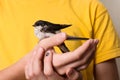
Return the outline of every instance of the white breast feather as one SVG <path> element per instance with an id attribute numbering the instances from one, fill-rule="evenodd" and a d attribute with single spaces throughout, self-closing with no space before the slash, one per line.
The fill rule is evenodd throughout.
<path id="1" fill-rule="evenodd" d="M 55 35 L 56 34 L 51 33 L 47 33 L 41 32 L 39 31 L 43 28 L 39 26 L 40 27 L 35 27 L 34 30 L 35 35 L 40 39 L 41 39 Z"/>

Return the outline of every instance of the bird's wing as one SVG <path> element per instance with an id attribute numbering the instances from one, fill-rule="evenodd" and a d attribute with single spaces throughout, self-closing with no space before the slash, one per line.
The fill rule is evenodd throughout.
<path id="1" fill-rule="evenodd" d="M 54 25 L 50 25 L 49 28 L 55 30 L 53 31 L 57 31 L 68 27 L 72 25 L 62 24 L 52 24 Z"/>

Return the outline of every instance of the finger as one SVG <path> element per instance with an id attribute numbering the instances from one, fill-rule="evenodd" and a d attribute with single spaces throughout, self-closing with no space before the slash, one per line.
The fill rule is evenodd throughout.
<path id="1" fill-rule="evenodd" d="M 43 62 L 44 54 L 44 50 L 41 48 L 40 47 L 37 51 L 36 55 L 34 56 L 34 60 L 32 65 L 33 73 L 35 76 L 42 75 L 43 73 Z"/>
<path id="2" fill-rule="evenodd" d="M 94 52 L 97 44 L 98 42 L 98 40 L 94 40 L 93 44 L 90 46 L 91 48 L 87 50 L 84 56 L 80 59 L 76 61 L 69 64 L 67 64 L 69 65 L 65 67 L 71 67 L 75 68 L 78 67 L 77 70 L 81 70 L 87 68 L 89 64 L 92 60 L 94 56 Z"/>
<path id="3" fill-rule="evenodd" d="M 39 46 L 43 47 L 45 50 L 46 50 L 54 46 L 60 45 L 60 44 L 64 42 L 65 39 L 66 41 L 67 35 L 64 33 L 59 33 L 54 36 L 47 38 L 44 39 L 39 42 Z"/>
<path id="4" fill-rule="evenodd" d="M 45 51 L 41 48 L 38 49 L 36 49 L 33 51 L 31 60 L 29 62 L 26 67 L 26 78 L 29 79 L 31 79 L 34 75 L 35 77 L 35 73 L 34 66 L 38 64 L 33 64 L 37 61 L 34 59 L 40 59 L 44 57 L 42 57 L 43 55 L 43 51 Z M 41 66 L 40 69 L 42 66 L 41 64 Z"/>
<path id="5" fill-rule="evenodd" d="M 87 53 L 93 53 L 95 50 L 98 43 L 98 40 L 97 39 L 95 39 L 91 42 L 91 45 L 88 47 L 88 49 L 86 50 L 86 54 L 84 54 L 82 58 L 84 58 L 84 56 L 86 56 L 86 54 L 87 54 L 88 57 L 92 55 Z"/>
<path id="6" fill-rule="evenodd" d="M 93 60 L 95 51 L 98 43 L 99 41 L 98 40 L 94 40 L 94 44 L 93 48 L 89 51 L 87 53 L 92 55 L 86 55 L 86 61 L 84 58 L 82 62 L 83 64 L 84 65 L 79 65 L 79 67 L 75 69 L 80 70 L 87 68 L 90 62 Z"/>
<path id="7" fill-rule="evenodd" d="M 75 53 L 80 55 L 78 55 L 78 60 L 80 61 L 81 60 L 80 64 L 81 62 L 81 65 L 83 65 L 90 62 L 93 58 L 96 46 L 97 46 L 97 43 L 94 42 L 98 42 L 98 40 L 90 40 L 86 45 L 85 43 L 82 47 L 81 45 L 82 48 L 81 49 L 81 54 L 78 52 L 77 51 L 77 49 Z M 80 51 L 80 49 L 78 49 L 78 51 Z"/>
<path id="8" fill-rule="evenodd" d="M 32 66 L 34 59 L 35 53 L 36 55 L 36 49 L 34 52 L 33 50 L 32 57 L 28 63 L 26 69 L 27 67 L 27 74 L 26 72 L 27 75 L 28 80 L 29 79 L 33 77 Z"/>
<path id="9" fill-rule="evenodd" d="M 84 58 L 82 60 L 83 64 L 90 63 L 94 56 L 95 56 L 95 52 L 97 44 L 98 44 L 98 40 L 95 39 L 88 50 L 86 52 L 83 56 L 82 58 Z"/>
<path id="10" fill-rule="evenodd" d="M 85 53 L 89 48 L 90 50 L 91 45 L 94 43 L 94 39 L 90 39 L 86 41 L 82 46 L 77 48 L 73 53 L 78 54 L 76 55 L 80 58 L 81 57 L 82 58 L 83 53 Z M 79 53 L 79 57 L 78 55 Z M 80 53 L 81 53 L 81 54 L 80 55 Z"/>
<path id="11" fill-rule="evenodd" d="M 64 80 L 64 78 L 60 76 L 54 71 L 52 62 L 53 58 L 53 54 L 51 50 L 48 50 L 45 55 L 44 62 L 44 73 L 47 77 L 48 80 Z"/>
<path id="12" fill-rule="evenodd" d="M 66 71 L 67 79 L 68 80 L 79 80 L 77 79 L 82 80 L 82 74 L 74 69 L 69 69 Z"/>
<path id="13" fill-rule="evenodd" d="M 61 73 L 59 74 L 64 74 L 63 71 L 60 70 L 62 69 L 65 70 L 65 72 L 68 67 L 70 68 L 73 67 L 74 68 L 78 68 L 80 65 L 80 67 L 84 65 L 85 65 L 84 68 L 86 68 L 91 60 L 92 60 L 93 57 L 91 56 L 95 55 L 90 52 L 90 53 L 87 52 L 92 50 L 88 49 L 94 44 L 94 40 L 92 39 L 90 40 L 89 40 L 86 42 L 80 47 L 75 51 L 77 52 L 73 51 L 75 52 L 70 52 L 67 54 L 58 54 L 60 55 L 56 54 L 54 55 L 53 60 L 53 65 L 57 70 L 57 72 Z M 60 68 L 61 68 L 61 69 L 57 69 Z"/>
<path id="14" fill-rule="evenodd" d="M 48 77 L 53 75 L 54 71 L 53 70 L 52 61 L 53 55 L 51 51 L 50 50 L 46 52 L 44 59 L 44 74 Z"/>
<path id="15" fill-rule="evenodd" d="M 67 52 L 67 54 L 58 54 L 54 55 L 53 60 L 53 65 L 56 67 L 61 67 L 58 65 L 61 65 L 62 66 L 75 61 L 80 59 L 81 58 L 81 54 L 82 56 L 84 52 L 85 55 L 85 53 L 90 46 L 93 42 L 93 39 L 91 39 L 87 41 L 81 46 L 74 51 L 72 52 Z M 74 55 L 73 56 L 73 54 L 74 54 Z M 57 60 L 56 61 L 56 59 L 57 59 Z M 67 60 L 66 61 L 66 59 L 67 59 Z"/>

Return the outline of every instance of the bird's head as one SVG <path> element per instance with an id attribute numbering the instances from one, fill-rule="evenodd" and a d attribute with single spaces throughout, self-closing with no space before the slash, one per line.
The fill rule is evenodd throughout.
<path id="1" fill-rule="evenodd" d="M 33 26 L 34 27 L 40 31 L 41 32 L 46 32 L 46 31 L 48 27 L 46 24 L 46 21 L 40 20 L 38 22 L 37 20 Z"/>

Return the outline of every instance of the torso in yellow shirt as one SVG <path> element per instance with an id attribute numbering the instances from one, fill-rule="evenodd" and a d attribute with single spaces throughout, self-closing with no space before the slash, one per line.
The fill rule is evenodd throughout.
<path id="1" fill-rule="evenodd" d="M 83 74 L 84 80 L 92 80 L 93 78 L 93 65 L 109 59 L 114 58 L 118 56 L 120 56 L 119 51 L 120 53 L 120 47 L 118 43 L 118 37 L 114 37 L 116 36 L 111 20 L 109 20 L 109 15 L 108 15 L 106 10 L 102 4 L 99 1 L 95 0 L 1 0 L 0 3 L 0 69 L 2 69 L 9 66 L 17 61 L 26 54 L 30 51 L 31 51 L 33 47 L 37 44 L 38 40 L 36 36 L 34 34 L 34 30 L 32 26 L 36 20 L 44 20 L 49 21 L 54 23 L 65 24 L 72 24 L 72 26 L 61 31 L 65 32 L 70 35 L 81 37 L 96 38 L 100 40 L 97 51 L 96 52 L 96 56 L 87 69 L 83 71 Z M 85 42 L 86 41 L 67 41 L 64 43 L 66 43 L 68 47 L 71 51 L 75 49 Z M 110 38 L 112 40 L 108 42 L 108 46 L 104 45 Z M 57 48 L 57 52 L 59 52 Z"/>

